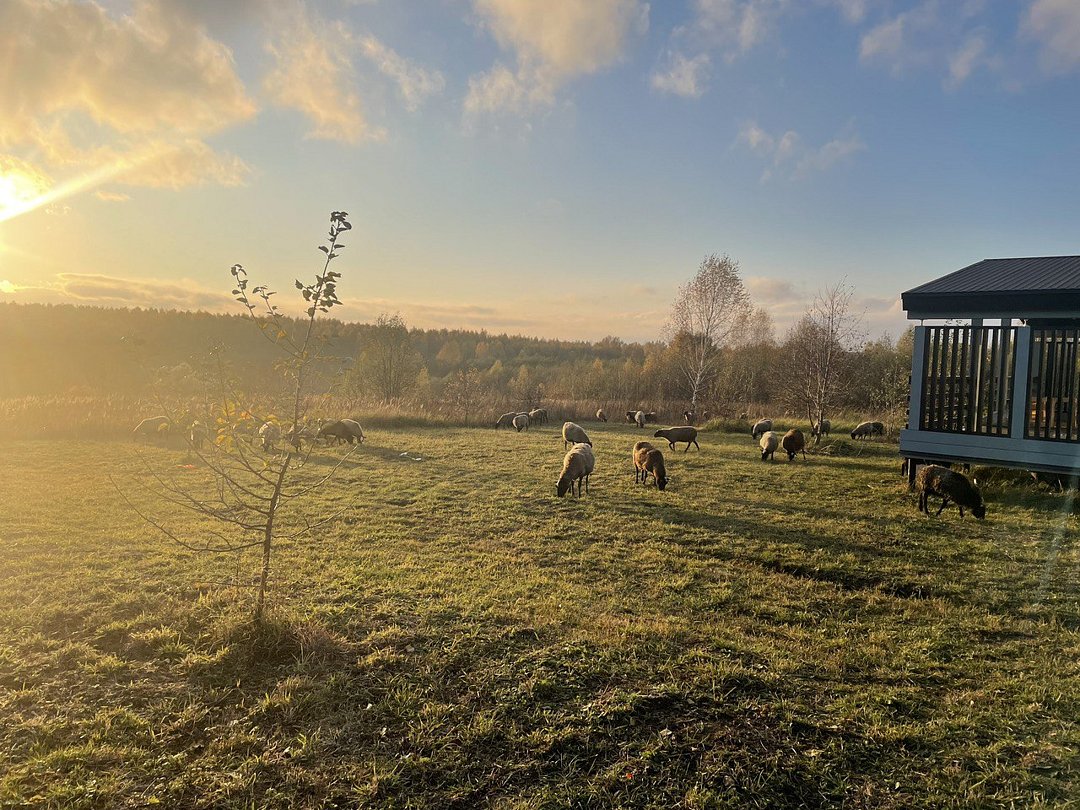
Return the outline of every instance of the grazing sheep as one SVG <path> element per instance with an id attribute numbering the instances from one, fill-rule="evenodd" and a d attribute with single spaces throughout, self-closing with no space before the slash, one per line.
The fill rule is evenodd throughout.
<path id="1" fill-rule="evenodd" d="M 654 412 L 646 412 L 644 413 L 646 423 L 655 423 L 658 421 L 657 414 Z"/>
<path id="2" fill-rule="evenodd" d="M 278 425 L 270 422 L 266 422 L 259 428 L 258 435 L 261 441 L 261 446 L 264 451 L 271 451 L 275 449 L 277 443 L 281 437 L 281 430 Z"/>
<path id="3" fill-rule="evenodd" d="M 654 433 L 654 437 L 660 437 L 667 440 L 671 450 L 676 450 L 676 442 L 686 442 L 686 447 L 683 453 L 687 452 L 691 443 L 700 451 L 700 446 L 697 441 L 697 437 L 698 433 L 697 429 L 691 426 L 681 426 L 664 429 L 659 429 Z"/>
<path id="4" fill-rule="evenodd" d="M 794 460 L 795 456 L 801 452 L 805 462 L 805 445 L 806 443 L 804 434 L 799 429 L 790 429 L 783 437 L 781 441 L 781 445 L 788 456 L 789 462 Z"/>
<path id="5" fill-rule="evenodd" d="M 166 434 L 170 423 L 169 417 L 164 416 L 157 416 L 144 419 L 134 428 L 133 433 L 135 440 L 148 438 L 161 435 L 161 431 L 164 426 Z"/>
<path id="6" fill-rule="evenodd" d="M 645 455 L 650 450 L 655 449 L 651 442 L 644 441 L 637 441 L 633 447 L 631 454 L 631 459 L 635 469 L 635 482 L 641 481 L 641 468 L 639 464 L 639 460 L 643 461 Z"/>
<path id="7" fill-rule="evenodd" d="M 508 412 L 510 413 L 505 413 L 500 416 L 495 424 L 495 429 L 499 429 L 501 427 L 509 428 L 513 426 L 513 420 L 517 413 L 515 412 Z"/>
<path id="8" fill-rule="evenodd" d="M 578 425 L 572 422 L 565 422 L 562 429 L 562 436 L 564 440 L 564 450 L 568 444 L 585 444 L 591 446 L 592 443 L 585 431 Z"/>
<path id="9" fill-rule="evenodd" d="M 646 423 L 645 414 L 644 412 L 639 410 L 640 411 L 635 412 L 634 421 L 639 428 L 644 428 Z"/>
<path id="10" fill-rule="evenodd" d="M 751 433 L 752 437 L 756 440 L 766 432 L 772 431 L 773 427 L 773 423 L 771 419 L 761 419 L 753 425 Z"/>
<path id="11" fill-rule="evenodd" d="M 547 419 L 546 410 L 537 408 L 528 412 L 528 416 L 530 425 L 542 425 L 546 423 Z"/>
<path id="12" fill-rule="evenodd" d="M 657 486 L 660 491 L 665 490 L 667 482 L 666 469 L 662 452 L 654 448 L 649 442 L 636 442 L 632 455 L 635 467 L 635 482 L 647 483 L 649 474 L 652 474 Z"/>
<path id="13" fill-rule="evenodd" d="M 762 451 L 761 456 L 762 461 L 774 460 L 773 456 L 779 444 L 779 439 L 778 434 L 770 430 L 761 435 L 759 442 Z"/>
<path id="14" fill-rule="evenodd" d="M 519 432 L 528 429 L 530 422 L 530 418 L 528 414 L 524 413 L 519 413 L 512 419 L 512 426 Z"/>
<path id="15" fill-rule="evenodd" d="M 919 510 L 929 515 L 928 499 L 931 494 L 943 498 L 936 515 L 940 515 L 950 499 L 958 506 L 962 518 L 964 513 L 964 506 L 968 507 L 977 519 L 983 519 L 985 515 L 985 506 L 979 492 L 963 474 L 937 465 L 930 465 L 920 468 L 916 477 L 916 488 L 919 494 Z"/>
<path id="16" fill-rule="evenodd" d="M 351 419 L 343 419 L 324 424 L 317 433 L 317 438 L 326 440 L 328 444 L 331 438 L 338 444 L 345 440 L 351 445 L 358 441 L 362 444 L 366 438 L 359 423 Z"/>
<path id="17" fill-rule="evenodd" d="M 693 424 L 695 419 L 695 413 L 691 410 L 685 410 L 683 414 L 684 421 L 689 425 Z"/>
<path id="18" fill-rule="evenodd" d="M 625 413 L 627 423 L 632 424 L 636 422 L 635 418 L 637 411 L 629 410 Z"/>
<path id="19" fill-rule="evenodd" d="M 811 432 L 812 437 L 829 436 L 831 429 L 831 421 L 823 418 L 818 424 L 812 425 Z"/>
<path id="20" fill-rule="evenodd" d="M 584 443 L 575 443 L 565 457 L 562 471 L 557 483 L 557 497 L 563 497 L 569 489 L 573 493 L 575 480 L 577 484 L 576 496 L 580 498 L 582 479 L 585 483 L 585 491 L 589 492 L 589 478 L 595 466 L 595 458 L 591 445 Z M 566 423 L 570 426 L 574 423 Z"/>
<path id="21" fill-rule="evenodd" d="M 852 439 L 863 438 L 871 436 L 884 434 L 884 427 L 883 423 L 876 421 L 867 421 L 859 424 L 851 431 L 850 435 Z"/>
<path id="22" fill-rule="evenodd" d="M 189 427 L 189 432 L 188 436 L 190 445 L 197 450 L 201 450 L 204 444 L 209 438 L 209 431 L 206 425 L 199 420 L 195 419 Z"/>
<path id="23" fill-rule="evenodd" d="M 608 421 L 608 417 L 603 409 L 598 409 L 596 412 L 596 417 L 597 421 L 604 422 L 606 423 Z"/>
<path id="24" fill-rule="evenodd" d="M 309 427 L 301 425 L 295 425 L 285 434 L 285 438 L 296 452 L 301 452 L 304 440 L 312 444 L 318 437 L 317 433 Z"/>

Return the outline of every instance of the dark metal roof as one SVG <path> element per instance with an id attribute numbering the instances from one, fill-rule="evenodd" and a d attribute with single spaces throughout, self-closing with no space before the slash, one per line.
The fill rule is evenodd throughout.
<path id="1" fill-rule="evenodd" d="M 959 317 L 1010 317 L 1025 318 L 1032 315 L 1080 317 L 1080 256 L 986 259 L 902 293 L 902 305 L 912 318 Z"/>

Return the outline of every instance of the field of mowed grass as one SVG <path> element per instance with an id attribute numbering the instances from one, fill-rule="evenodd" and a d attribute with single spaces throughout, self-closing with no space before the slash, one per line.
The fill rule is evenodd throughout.
<path id="1" fill-rule="evenodd" d="M 579 500 L 553 497 L 563 452 L 557 425 L 516 433 L 486 429 L 377 430 L 318 496 L 325 513 L 348 506 L 340 520 L 275 552 L 269 620 L 260 628 L 249 623 L 256 558 L 193 554 L 164 539 L 131 512 L 108 479 L 136 470 L 134 444 L 44 441 L 7 442 L 0 460 L 0 808 L 291 808 L 806 807 L 895 808 L 1080 806 L 1080 567 L 1072 496 L 1026 487 L 988 492 L 985 523 L 950 509 L 934 520 L 920 514 L 899 473 L 895 444 L 834 439 L 805 461 L 762 463 L 749 435 L 704 433 L 701 452 L 668 452 L 669 490 L 635 486 L 628 451 L 642 433 L 630 426 L 588 424 L 598 459 L 589 494 Z M 152 463 L 198 479 L 180 450 L 143 448 Z M 302 475 L 314 477 L 345 450 L 325 447 Z"/>

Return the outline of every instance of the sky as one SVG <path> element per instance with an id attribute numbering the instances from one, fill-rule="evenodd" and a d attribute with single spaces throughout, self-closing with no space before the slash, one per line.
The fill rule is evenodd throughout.
<path id="1" fill-rule="evenodd" d="M 869 336 L 904 329 L 900 292 L 983 258 L 1080 253 L 1080 0 L 441 0 L 0 0 L 0 301 L 38 301 L 232 311 L 229 269 L 236 262 L 287 298 L 294 279 L 313 276 L 330 211 L 347 210 L 354 226 L 338 264 L 342 318 L 359 321 L 398 311 L 412 326 L 468 328 L 570 339 L 659 339 L 676 290 L 710 253 L 736 259 L 755 303 L 770 310 L 781 336 L 823 286 L 848 283 Z"/>

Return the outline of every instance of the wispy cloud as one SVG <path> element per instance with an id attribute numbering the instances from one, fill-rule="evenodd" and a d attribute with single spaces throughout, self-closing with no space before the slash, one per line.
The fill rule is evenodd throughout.
<path id="1" fill-rule="evenodd" d="M 711 65 L 711 60 L 708 54 L 703 53 L 690 58 L 679 52 L 669 52 L 665 66 L 654 71 L 650 78 L 651 86 L 656 90 L 690 98 L 700 97 L 705 92 L 708 73 Z"/>
<path id="2" fill-rule="evenodd" d="M 1052 74 L 1061 74 L 1080 69 L 1080 4 L 1073 0 L 1034 0 L 1023 17 L 1022 31 L 1028 37 L 1037 41 L 1040 46 L 1040 63 L 1045 71 Z"/>
<path id="3" fill-rule="evenodd" d="M 360 40 L 360 48 L 363 55 L 373 63 L 380 73 L 389 78 L 395 83 L 407 109 L 414 111 L 430 96 L 441 93 L 445 85 L 445 80 L 441 72 L 434 70 L 427 70 L 401 55 L 371 35 L 367 35 Z"/>
<path id="4" fill-rule="evenodd" d="M 764 182 L 779 176 L 791 179 L 801 179 L 815 173 L 826 171 L 846 159 L 866 149 L 866 145 L 858 134 L 853 132 L 839 136 L 818 147 L 807 145 L 796 131 L 790 130 L 774 136 L 763 129 L 754 121 L 743 126 L 736 141 L 769 162 L 760 178 Z"/>
<path id="5" fill-rule="evenodd" d="M 516 63 L 514 69 L 499 61 L 488 70 L 470 77 L 464 107 L 466 116 L 473 119 L 481 115 L 501 112 L 522 115 L 553 105 L 558 91 L 572 79 L 606 69 L 620 60 L 631 42 L 647 30 L 649 5 L 639 0 L 562 0 L 555 4 L 546 0 L 474 0 L 474 8 L 483 26 L 507 53 L 512 54 Z"/>

